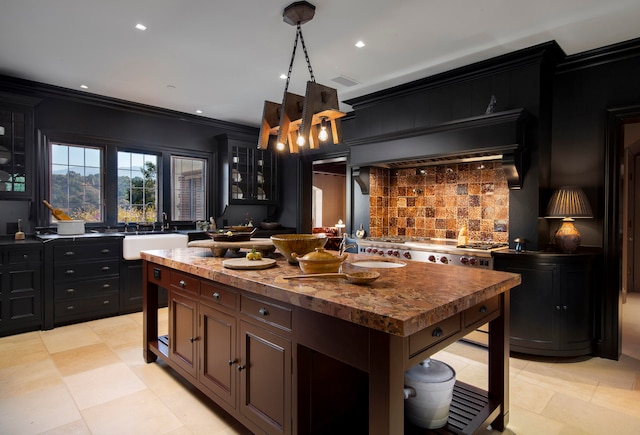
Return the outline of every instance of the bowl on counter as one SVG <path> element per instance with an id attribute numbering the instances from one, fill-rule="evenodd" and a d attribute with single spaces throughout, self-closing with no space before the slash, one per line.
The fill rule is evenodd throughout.
<path id="1" fill-rule="evenodd" d="M 280 234 L 278 235 L 272 235 L 270 238 L 274 245 L 283 256 L 288 260 L 290 264 L 298 264 L 298 260 L 294 258 L 290 255 L 294 252 L 300 257 L 308 253 L 312 252 L 317 248 L 323 248 L 328 240 L 325 234 Z"/>
<path id="2" fill-rule="evenodd" d="M 324 250 L 324 248 L 315 248 L 315 250 L 304 255 L 305 256 L 300 256 L 295 252 L 291 253 L 292 258 L 297 261 L 302 271 L 307 274 L 314 274 L 338 272 L 341 265 L 348 256 L 346 253 L 338 256 L 332 254 Z"/>
<path id="3" fill-rule="evenodd" d="M 272 230 L 281 228 L 281 224 L 278 222 L 261 222 L 261 228 L 267 230 Z"/>

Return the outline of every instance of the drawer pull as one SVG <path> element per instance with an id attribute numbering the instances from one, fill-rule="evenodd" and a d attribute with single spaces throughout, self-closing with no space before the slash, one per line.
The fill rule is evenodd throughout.
<path id="1" fill-rule="evenodd" d="M 110 249 L 102 249 L 101 253 L 104 254 L 108 254 L 110 253 Z"/>
<path id="2" fill-rule="evenodd" d="M 66 270 L 65 273 L 65 275 L 71 275 L 75 274 L 75 271 L 71 269 L 70 270 Z"/>
<path id="3" fill-rule="evenodd" d="M 245 369 L 245 366 L 243 365 L 238 365 L 237 367 L 238 371 L 241 371 Z"/>
<path id="4" fill-rule="evenodd" d="M 220 294 L 218 292 L 214 292 L 212 295 L 213 298 L 219 300 L 220 298 Z"/>
<path id="5" fill-rule="evenodd" d="M 108 300 L 104 300 L 103 303 L 103 305 L 107 305 L 110 304 L 110 301 Z"/>
<path id="6" fill-rule="evenodd" d="M 107 272 L 111 269 L 110 268 L 109 266 L 106 266 L 102 267 L 101 271 L 103 272 Z"/>
<path id="7" fill-rule="evenodd" d="M 72 304 L 71 306 L 67 306 L 67 310 L 68 310 L 70 311 L 75 309 L 75 308 Z"/>
<path id="8" fill-rule="evenodd" d="M 179 286 L 183 288 L 187 287 L 186 286 L 186 284 L 184 280 L 180 280 L 179 282 Z"/>
<path id="9" fill-rule="evenodd" d="M 443 335 L 443 331 L 440 327 L 436 327 L 432 332 L 432 337 L 440 337 Z"/>
<path id="10" fill-rule="evenodd" d="M 106 289 L 110 288 L 110 284 L 103 284 L 102 288 L 105 289 Z"/>
<path id="11" fill-rule="evenodd" d="M 558 304 L 556 307 L 556 310 L 560 310 L 560 306 Z"/>
<path id="12" fill-rule="evenodd" d="M 64 253 L 64 256 L 71 257 L 69 256 L 74 256 L 75 254 L 76 253 L 72 251 L 68 251 Z"/>
<path id="13" fill-rule="evenodd" d="M 66 293 L 71 294 L 75 292 L 75 289 L 73 288 L 68 288 L 67 290 L 66 288 Z"/>
<path id="14" fill-rule="evenodd" d="M 479 312 L 482 313 L 486 313 L 487 311 L 487 307 L 484 305 L 483 305 L 479 308 Z"/>
<path id="15" fill-rule="evenodd" d="M 265 308 L 263 307 L 258 310 L 258 313 L 263 316 L 265 316 L 269 315 L 269 311 Z"/>

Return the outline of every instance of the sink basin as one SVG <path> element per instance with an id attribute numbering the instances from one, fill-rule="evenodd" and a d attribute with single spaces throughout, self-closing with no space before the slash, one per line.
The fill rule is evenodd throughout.
<path id="1" fill-rule="evenodd" d="M 177 234 L 156 234 L 134 235 L 126 235 L 123 241 L 123 258 L 126 260 L 136 260 L 140 259 L 140 251 L 151 250 L 181 248 L 186 248 L 188 244 L 188 236 L 185 234 Z"/>
<path id="2" fill-rule="evenodd" d="M 406 263 L 401 262 L 378 260 L 361 260 L 363 261 L 358 261 L 351 263 L 354 266 L 360 267 L 377 268 L 397 268 L 406 266 Z"/>

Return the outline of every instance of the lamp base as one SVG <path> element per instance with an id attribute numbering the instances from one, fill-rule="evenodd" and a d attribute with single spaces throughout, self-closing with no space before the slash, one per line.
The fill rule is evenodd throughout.
<path id="1" fill-rule="evenodd" d="M 562 225 L 555 235 L 555 242 L 559 249 L 564 253 L 574 253 L 580 245 L 581 241 L 581 236 L 574 224 L 574 220 L 570 218 L 565 218 Z"/>

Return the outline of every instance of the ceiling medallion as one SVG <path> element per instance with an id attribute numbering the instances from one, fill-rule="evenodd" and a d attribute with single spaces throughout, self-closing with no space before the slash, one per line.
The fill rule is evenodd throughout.
<path id="1" fill-rule="evenodd" d="M 334 145 L 342 142 L 342 136 L 340 119 L 346 114 L 338 110 L 339 104 L 336 89 L 316 83 L 315 79 L 301 30 L 301 25 L 313 19 L 315 12 L 315 6 L 305 1 L 299 1 L 291 4 L 284 9 L 283 21 L 296 27 L 296 34 L 283 97 L 281 104 L 265 100 L 258 147 L 267 150 L 270 136 L 277 136 L 276 143 L 277 150 L 285 150 L 288 144 L 289 153 L 299 153 L 299 148 L 307 145 L 311 149 L 316 149 L 320 147 L 320 143 L 328 140 L 330 135 Z M 307 82 L 305 97 L 288 92 L 298 40 L 301 42 L 311 79 Z"/>

